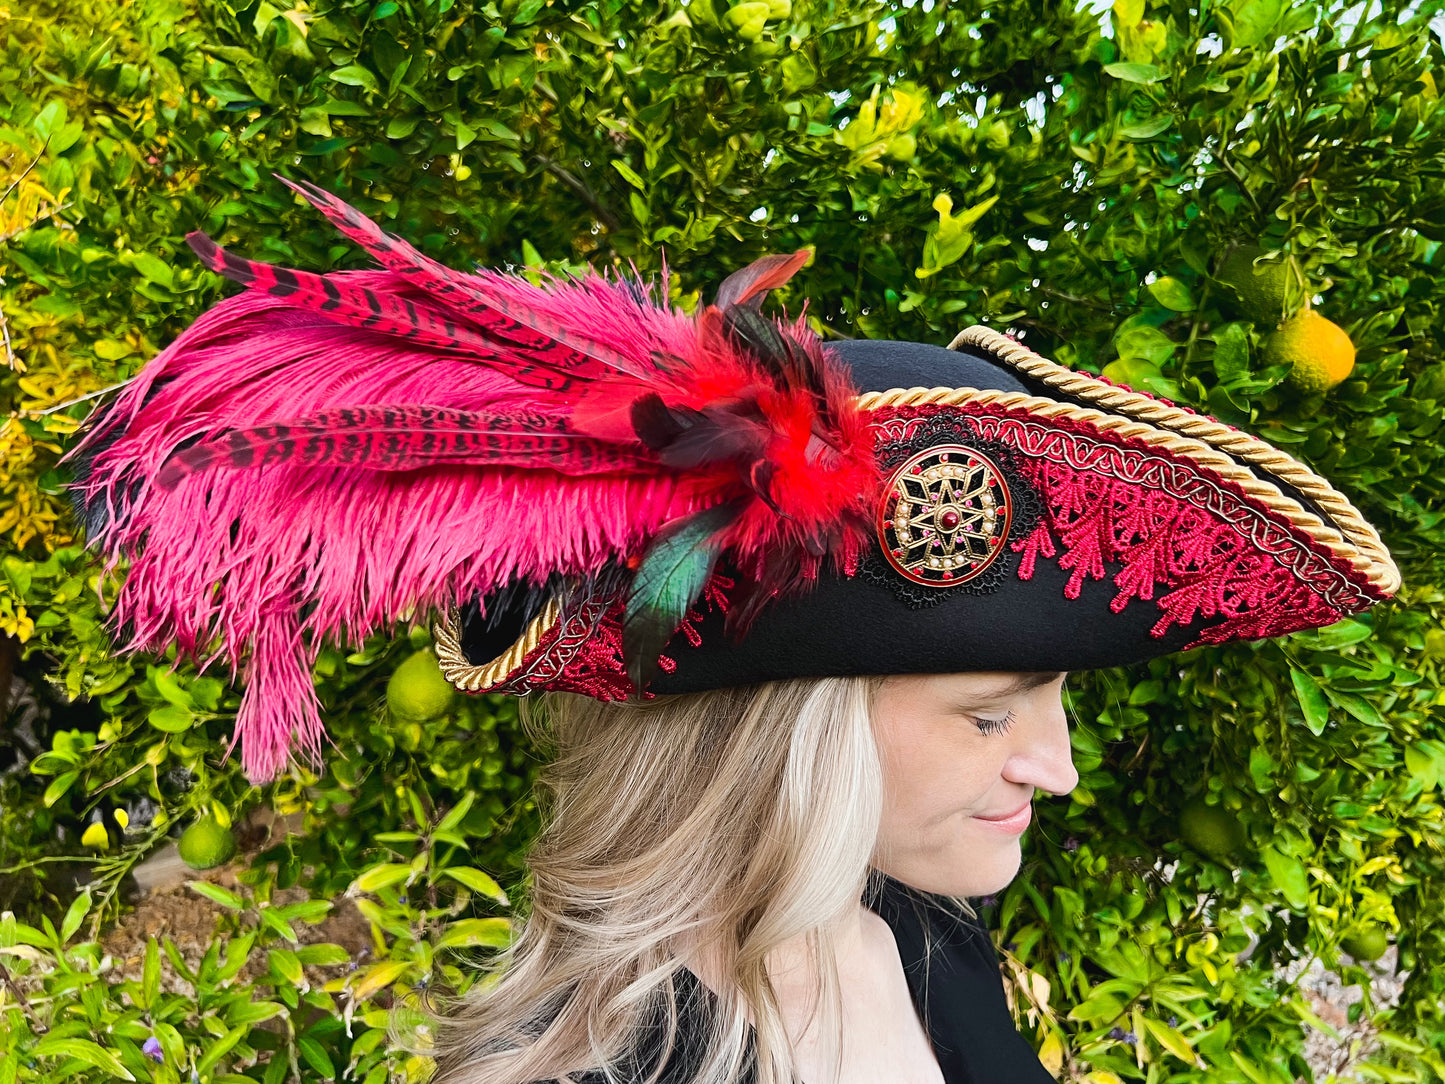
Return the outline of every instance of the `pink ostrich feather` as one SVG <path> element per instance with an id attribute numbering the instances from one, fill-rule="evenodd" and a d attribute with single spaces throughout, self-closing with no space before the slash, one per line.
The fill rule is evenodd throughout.
<path id="1" fill-rule="evenodd" d="M 669 475 L 657 473 L 570 475 L 559 470 L 480 469 L 451 463 L 397 471 L 276 462 L 254 470 L 212 469 L 186 475 L 168 490 L 156 480 L 180 446 L 331 408 L 416 404 L 467 411 L 566 413 L 570 405 L 556 393 L 524 384 L 472 358 L 372 330 L 343 326 L 254 290 L 218 303 L 141 371 L 96 423 L 74 453 L 89 458 L 80 494 L 105 514 L 93 541 L 114 561 L 124 555 L 130 563 L 113 616 L 128 649 L 160 650 L 170 642 L 205 666 L 219 657 L 246 680 L 236 728 L 244 769 L 254 781 L 273 779 L 295 748 L 315 760 L 324 736 L 310 671 L 323 641 L 357 645 L 374 630 L 522 578 L 542 581 L 552 572 L 585 574 L 620 554 L 633 552 L 664 523 L 692 507 Z M 686 350 L 687 324 L 643 306 L 624 288 L 596 280 L 526 295 L 530 304 L 549 302 L 558 320 L 576 320 L 616 346 L 648 355 L 660 339 Z M 365 288 L 426 303 L 388 271 L 346 275 Z M 657 335 L 638 335 L 651 323 Z"/>
<path id="2" fill-rule="evenodd" d="M 706 307 L 695 317 L 670 309 L 642 279 L 546 277 L 542 286 L 496 272 L 459 273 L 431 260 L 318 188 L 292 185 L 380 262 L 382 270 L 317 274 L 249 262 L 196 233 L 189 240 L 204 264 L 249 288 L 206 311 L 93 418 L 73 454 L 90 539 L 111 563 L 130 563 L 112 618 L 128 649 L 158 650 L 170 643 L 205 667 L 220 659 L 245 681 L 236 729 L 244 769 L 255 782 L 275 778 L 295 750 L 316 761 L 325 737 L 310 673 L 323 643 L 358 645 L 372 632 L 499 589 L 631 566 L 668 525 L 715 505 L 743 509 L 730 536 L 754 564 L 779 543 L 789 550 L 777 561 L 807 580 L 827 538 L 844 555 L 857 549 L 873 467 L 871 448 L 845 376 L 833 371 L 805 324 L 759 324 L 758 300 L 800 266 L 808 253 L 766 257 L 730 277 L 720 292 L 731 308 Z M 684 471 L 666 466 L 676 434 L 699 423 L 760 433 L 750 462 L 707 455 Z M 666 399 L 669 421 L 658 444 L 639 439 L 634 406 L 645 398 Z M 724 331 L 729 325 L 772 351 L 773 335 L 790 335 L 795 347 L 770 361 Z M 723 403 L 712 416 L 696 408 Z"/>

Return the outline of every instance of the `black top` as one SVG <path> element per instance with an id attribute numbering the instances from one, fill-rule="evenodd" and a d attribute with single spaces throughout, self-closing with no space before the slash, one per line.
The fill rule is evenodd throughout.
<path id="1" fill-rule="evenodd" d="M 960 914 L 946 901 L 935 899 L 894 880 L 879 877 L 864 903 L 887 922 L 895 937 L 914 1006 L 924 1024 L 946 1084 L 1055 1084 L 1053 1079 L 1014 1026 L 1006 1004 L 998 959 L 988 932 L 978 922 Z M 657 1084 L 686 1084 L 695 1070 L 711 1012 L 715 1010 L 715 996 L 686 968 L 677 973 L 678 1031 L 676 1048 Z M 644 1053 L 639 1062 L 645 1070 L 614 1070 L 622 1080 L 645 1079 L 657 1058 Z M 601 1071 L 578 1076 L 579 1084 L 604 1084 Z M 751 1071 L 737 1084 L 752 1084 Z"/>

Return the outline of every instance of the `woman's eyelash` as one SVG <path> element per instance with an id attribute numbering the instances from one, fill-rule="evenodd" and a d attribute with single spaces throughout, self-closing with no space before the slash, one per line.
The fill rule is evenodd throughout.
<path id="1" fill-rule="evenodd" d="M 1014 712 L 1010 711 L 1002 718 L 987 718 L 974 716 L 973 721 L 981 733 L 987 735 L 1005 732 L 1013 725 L 1016 717 Z"/>

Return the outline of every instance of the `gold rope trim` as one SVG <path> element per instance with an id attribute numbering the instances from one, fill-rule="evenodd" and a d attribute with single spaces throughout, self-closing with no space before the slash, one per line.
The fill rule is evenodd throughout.
<path id="1" fill-rule="evenodd" d="M 1064 417 L 1085 421 L 1093 426 L 1191 459 L 1241 487 L 1246 493 L 1280 515 L 1315 542 L 1340 556 L 1377 586 L 1381 581 L 1378 562 L 1343 537 L 1341 532 L 1283 495 L 1276 487 L 1264 481 L 1234 459 L 1203 442 L 1144 423 L 1072 403 L 1015 392 L 966 388 L 918 388 L 865 393 L 858 398 L 859 407 L 869 411 L 887 407 L 927 405 L 958 406 L 969 404 L 996 405 L 1006 409 L 1022 409 L 1032 416 L 1049 420 Z"/>
<path id="2" fill-rule="evenodd" d="M 1247 463 L 1257 465 L 1299 491 L 1326 512 L 1349 543 L 1341 552 L 1385 595 L 1393 595 L 1401 585 L 1400 573 L 1377 531 L 1339 490 L 1292 456 L 1254 436 L 1142 394 L 1102 382 L 1088 374 L 1076 373 L 1002 334 L 979 324 L 965 329 L 948 345 L 951 350 L 966 344 L 984 349 L 1029 377 L 1074 398 L 1196 440 Z M 1289 509 L 1297 506 L 1272 486 L 1273 500 L 1256 493 L 1273 509 L 1294 519 Z"/>
<path id="3" fill-rule="evenodd" d="M 560 617 L 561 605 L 555 597 L 551 597 L 540 612 L 507 651 L 484 665 L 471 664 L 462 651 L 460 643 L 460 619 L 458 607 L 453 606 L 433 629 L 437 656 L 444 676 L 457 688 L 470 693 L 485 690 L 501 683 L 521 666 L 523 660 L 556 625 Z"/>

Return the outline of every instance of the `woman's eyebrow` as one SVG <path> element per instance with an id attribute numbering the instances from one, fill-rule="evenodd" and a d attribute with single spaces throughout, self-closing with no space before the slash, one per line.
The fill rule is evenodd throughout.
<path id="1" fill-rule="evenodd" d="M 1063 672 L 1026 672 L 1012 675 L 1007 679 L 981 692 L 982 697 L 988 699 L 1006 697 L 1028 691 L 1053 682 L 1063 676 Z"/>

